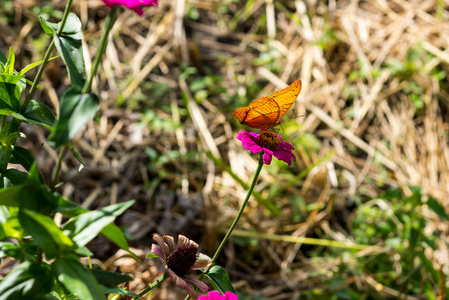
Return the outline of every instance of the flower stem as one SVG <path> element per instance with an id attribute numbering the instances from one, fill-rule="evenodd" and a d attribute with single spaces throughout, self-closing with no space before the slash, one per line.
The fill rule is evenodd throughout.
<path id="1" fill-rule="evenodd" d="M 147 293 L 151 291 L 153 289 L 161 284 L 165 279 L 169 278 L 170 277 L 166 274 L 168 273 L 165 273 L 161 276 L 154 282 L 145 289 L 135 297 L 131 299 L 133 300 L 137 300 Z"/>
<path id="2" fill-rule="evenodd" d="M 113 6 L 110 11 L 106 19 L 104 28 L 98 49 L 97 53 L 94 60 L 89 79 L 85 84 L 82 90 L 82 93 L 86 93 L 90 91 L 94 77 L 96 76 L 97 72 L 107 45 L 109 34 L 117 18 L 117 14 L 118 6 Z"/>
<path id="3" fill-rule="evenodd" d="M 241 206 L 232 224 L 228 230 L 226 234 L 221 243 L 217 249 L 212 259 L 212 265 L 207 269 L 205 273 L 207 274 L 217 259 L 229 237 L 237 224 L 240 218 L 243 213 L 243 211 L 247 204 L 254 188 L 263 166 L 263 152 L 261 152 L 259 160 L 259 163 L 254 176 L 251 184 L 247 193 L 246 197 Z"/>
<path id="4" fill-rule="evenodd" d="M 216 251 L 211 261 L 212 263 L 210 267 L 206 269 L 206 271 L 202 273 L 198 280 L 204 279 L 204 275 L 208 273 L 215 263 L 225 244 L 229 238 L 232 232 L 236 226 L 249 200 L 263 166 L 263 152 L 261 152 L 257 169 L 247 193 L 246 197 L 243 202 L 233 222 L 228 230 L 226 234 Z M 186 300 L 191 299 L 189 295 L 184 299 Z"/>
<path id="5" fill-rule="evenodd" d="M 61 167 L 62 163 L 62 160 L 66 153 L 68 148 L 68 144 L 66 142 L 60 150 L 57 162 L 52 174 L 52 179 L 50 189 L 52 192 L 56 189 L 55 188 Z"/>

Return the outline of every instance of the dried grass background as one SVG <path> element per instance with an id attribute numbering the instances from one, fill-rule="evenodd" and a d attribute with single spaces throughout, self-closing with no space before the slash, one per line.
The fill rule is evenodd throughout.
<path id="1" fill-rule="evenodd" d="M 257 163 L 257 157 L 245 151 L 234 137 L 239 130 L 246 130 L 229 113 L 259 96 L 268 95 L 299 78 L 304 84 L 298 100 L 284 119 L 281 134 L 294 143 L 297 160 L 290 169 L 279 163 L 264 167 L 256 191 L 280 208 L 281 218 L 270 212 L 255 197 L 250 201 L 233 242 L 228 243 L 219 262 L 229 273 L 236 289 L 245 294 L 259 296 L 263 299 L 298 299 L 303 291 L 324 287 L 330 270 L 342 261 L 311 258 L 306 253 L 311 246 L 274 240 L 276 236 L 319 237 L 351 244 L 350 220 L 355 208 L 353 200 L 374 197 L 389 187 L 399 187 L 407 194 L 411 185 L 417 185 L 448 207 L 449 184 L 448 109 L 449 100 L 447 76 L 439 80 L 435 70 L 447 73 L 449 60 L 449 1 L 426 0 L 422 1 L 384 0 L 363 1 L 183 0 L 160 0 L 158 8 L 146 8 L 142 19 L 130 11 L 122 10 L 114 27 L 102 68 L 93 89 L 101 98 L 100 112 L 73 141 L 87 165 L 79 174 L 77 161 L 68 153 L 64 163 L 61 193 L 89 209 L 135 198 L 137 203 L 118 221 L 132 239 L 131 244 L 142 258 L 150 251 L 152 233 L 176 235 L 183 234 L 200 243 L 203 252 L 211 256 L 236 213 L 246 190 L 231 174 L 249 184 Z M 62 11 L 66 1 L 19 0 L 5 4 L 1 27 L 0 48 L 5 54 L 11 45 L 17 55 L 18 69 L 33 61 L 41 60 L 45 43 L 36 15 L 36 6 L 46 3 Z M 130 287 L 132 291 L 139 291 L 161 273 L 160 265 L 154 259 L 138 264 L 107 241 L 100 238 L 90 243 L 99 266 L 111 269 L 118 267 L 135 278 Z M 75 0 L 73 10 L 84 23 L 85 54 L 88 62 L 94 55 L 108 9 L 98 0 Z M 26 127 L 27 139 L 20 141 L 35 154 L 42 172 L 49 178 L 58 153 L 46 144 L 46 131 Z M 41 84 L 45 91 L 35 97 L 57 109 L 59 96 L 69 82 L 61 62 L 52 61 Z M 362 290 L 380 287 L 369 275 L 347 274 L 342 285 L 357 283 Z M 153 293 L 152 299 L 183 299 L 184 295 L 169 281 Z M 302 219 L 293 223 L 296 208 L 291 200 L 294 195 L 302 197 L 307 204 L 318 203 L 311 212 L 300 212 Z M 203 100 L 192 86 L 193 79 L 204 77 L 206 96 Z M 242 244 L 244 232 L 259 232 L 267 235 Z M 398 291 L 383 287 L 379 292 L 385 299 L 398 297 Z M 447 232 L 447 223 L 429 223 L 431 227 Z M 404 69 L 413 53 L 413 67 Z M 448 268 L 447 256 L 437 262 Z M 8 270 L 8 262 L 3 261 L 1 271 Z M 223 163 L 212 160 L 211 155 Z"/>

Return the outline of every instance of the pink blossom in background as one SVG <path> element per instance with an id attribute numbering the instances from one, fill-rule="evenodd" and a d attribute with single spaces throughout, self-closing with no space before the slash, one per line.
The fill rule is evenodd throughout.
<path id="1" fill-rule="evenodd" d="M 230 292 L 227 292 L 223 295 L 222 295 L 217 291 L 210 291 L 207 296 L 201 296 L 196 300 L 238 300 L 238 297 L 234 294 Z"/>
<path id="2" fill-rule="evenodd" d="M 125 6 L 129 9 L 133 10 L 134 11 L 140 16 L 142 16 L 144 12 L 143 11 L 142 7 L 147 6 L 157 6 L 158 4 L 157 0 L 101 0 L 103 2 L 110 8 L 117 5 L 121 6 Z"/>

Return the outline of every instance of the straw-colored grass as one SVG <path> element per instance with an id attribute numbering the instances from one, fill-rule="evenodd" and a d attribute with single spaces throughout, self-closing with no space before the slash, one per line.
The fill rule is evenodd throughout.
<path id="1" fill-rule="evenodd" d="M 397 186 L 407 195 L 411 194 L 409 186 L 420 186 L 448 208 L 449 183 L 448 110 L 449 99 L 447 77 L 438 78 L 440 72 L 448 72 L 449 2 L 435 0 L 413 1 L 306 1 L 160 0 L 158 8 L 146 8 L 143 19 L 124 9 L 117 20 L 98 79 L 93 87 L 102 100 L 100 113 L 73 141 L 87 166 L 78 174 L 76 161 L 68 154 L 63 167 L 63 185 L 59 191 L 88 209 L 135 198 L 138 203 L 119 220 L 135 238 L 132 242 L 143 258 L 150 249 L 152 232 L 175 235 L 182 233 L 199 242 L 204 252 L 211 256 L 244 197 L 246 189 L 236 177 L 249 184 L 257 163 L 257 157 L 244 150 L 234 137 L 238 130 L 245 130 L 230 113 L 257 97 L 270 94 L 299 78 L 303 86 L 297 102 L 284 119 L 281 134 L 295 143 L 297 162 L 288 170 L 280 163 L 264 167 L 256 191 L 260 194 L 251 200 L 232 242 L 228 243 L 219 262 L 229 273 L 236 289 L 246 294 L 273 300 L 296 299 L 305 291 L 324 287 L 331 270 L 345 263 L 383 251 L 381 245 L 360 248 L 352 241 L 349 221 L 354 215 L 354 200 L 377 196 L 383 190 Z M 41 59 L 44 44 L 35 40 L 42 39 L 33 7 L 41 1 L 12 1 L 8 24 L 1 23 L 0 49 L 5 52 L 12 46 L 23 65 Z M 99 259 L 111 258 L 101 265 L 110 268 L 117 266 L 136 277 L 129 288 L 136 292 L 158 276 L 157 261 L 147 261 L 140 266 L 104 240 L 91 243 Z M 93 57 L 107 10 L 99 0 L 76 0 L 73 8 L 83 22 L 87 59 Z M 46 132 L 27 127 L 25 147 L 32 147 L 43 173 L 49 176 L 58 153 L 46 144 Z M 53 61 L 41 85 L 45 91 L 36 97 L 57 108 L 58 98 L 68 82 L 61 63 Z M 344 285 L 356 284 L 362 289 L 376 289 L 382 298 L 398 298 L 401 292 L 380 284 L 368 274 L 346 274 Z M 308 250 L 340 245 L 363 250 L 346 262 L 343 257 L 320 259 L 309 255 Z M 154 293 L 152 299 L 182 299 L 170 282 Z M 301 211 L 299 220 L 292 222 L 299 210 L 291 196 L 301 197 L 306 204 L 317 204 L 308 211 Z M 261 204 L 266 198 L 278 206 L 281 216 L 269 211 Z M 447 234 L 447 225 L 429 220 L 428 231 L 437 228 Z M 205 98 L 193 87 L 193 79 L 203 79 Z M 325 239 L 332 244 L 306 243 L 310 237 Z M 61 11 L 65 1 L 52 1 Z M 448 268 L 447 256 L 438 263 Z"/>

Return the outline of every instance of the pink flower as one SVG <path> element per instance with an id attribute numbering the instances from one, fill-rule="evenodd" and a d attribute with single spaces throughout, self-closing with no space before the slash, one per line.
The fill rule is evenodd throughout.
<path id="1" fill-rule="evenodd" d="M 246 150 L 249 150 L 253 153 L 258 153 L 263 151 L 263 162 L 270 166 L 273 154 L 278 160 L 286 162 L 290 166 L 291 164 L 291 159 L 296 160 L 295 156 L 292 152 L 294 149 L 292 145 L 286 141 L 282 141 L 281 136 L 269 131 L 263 131 L 259 134 L 253 133 L 254 132 L 239 131 L 241 132 L 235 137 L 242 142 L 242 144 Z"/>
<path id="2" fill-rule="evenodd" d="M 176 248 L 175 247 L 174 237 L 164 235 L 163 237 L 158 234 L 154 234 L 153 238 L 160 246 L 153 244 L 151 248 L 151 252 L 163 260 L 167 267 L 166 272 L 176 283 L 176 285 L 185 289 L 191 297 L 194 293 L 194 284 L 203 292 L 207 292 L 208 288 L 206 284 L 190 277 L 190 271 L 209 267 L 212 263 L 207 258 L 198 258 L 199 254 L 199 245 L 193 241 L 182 235 L 178 235 L 178 242 Z"/>
<path id="3" fill-rule="evenodd" d="M 142 6 L 157 6 L 158 4 L 157 0 L 100 0 L 102 1 L 110 8 L 111 8 L 116 5 L 126 6 L 127 8 L 133 10 L 140 16 L 144 15 L 143 14 Z"/>
<path id="4" fill-rule="evenodd" d="M 208 296 L 201 296 L 196 300 L 238 300 L 238 297 L 234 294 L 230 292 L 226 292 L 223 296 L 217 291 L 213 291 L 209 292 Z"/>

